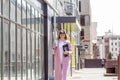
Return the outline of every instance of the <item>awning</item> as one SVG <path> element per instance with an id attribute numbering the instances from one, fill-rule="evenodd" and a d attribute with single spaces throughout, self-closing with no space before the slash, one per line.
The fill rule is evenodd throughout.
<path id="1" fill-rule="evenodd" d="M 74 29 L 81 31 L 81 28 L 79 23 L 77 19 L 75 18 L 77 17 L 71 16 L 59 16 L 57 17 L 55 16 L 51 19 L 53 19 L 53 23 L 75 23 L 75 27 L 78 27 Z"/>

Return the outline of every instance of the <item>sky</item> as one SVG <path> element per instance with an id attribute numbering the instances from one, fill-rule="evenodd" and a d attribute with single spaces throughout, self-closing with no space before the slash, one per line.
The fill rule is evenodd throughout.
<path id="1" fill-rule="evenodd" d="M 97 22 L 97 35 L 100 36 L 105 35 L 105 31 L 106 33 L 109 29 L 110 30 L 114 33 L 112 34 L 120 35 L 120 0 L 90 0 L 91 6 L 91 16 L 92 22 Z"/>

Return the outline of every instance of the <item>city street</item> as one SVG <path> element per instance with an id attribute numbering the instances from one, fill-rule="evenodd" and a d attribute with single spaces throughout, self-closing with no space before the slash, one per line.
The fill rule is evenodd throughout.
<path id="1" fill-rule="evenodd" d="M 67 80 L 118 80 L 117 77 L 118 76 L 104 76 L 105 72 L 105 69 L 101 68 L 85 68 L 81 70 L 73 70 L 73 72 L 72 77 L 68 76 Z"/>

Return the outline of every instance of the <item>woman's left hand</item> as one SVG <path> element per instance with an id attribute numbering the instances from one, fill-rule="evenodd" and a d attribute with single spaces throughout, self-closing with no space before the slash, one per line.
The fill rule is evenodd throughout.
<path id="1" fill-rule="evenodd" d="M 64 51 L 64 54 L 68 54 L 70 52 L 68 51 Z"/>

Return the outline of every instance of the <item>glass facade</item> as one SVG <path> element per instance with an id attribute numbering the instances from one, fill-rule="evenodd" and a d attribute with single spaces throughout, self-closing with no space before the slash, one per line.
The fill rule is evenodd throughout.
<path id="1" fill-rule="evenodd" d="M 1 64 L 2 61 L 1 52 L 2 54 L 1 49 L 1 45 L 2 47 L 1 40 L 1 32 L 2 34 L 1 29 L 1 17 L 0 20 L 0 77 L 1 75 L 2 70 L 1 72 L 2 68 L 1 70 L 2 65 Z M 0 79 L 1 80 L 1 77 Z"/>
<path id="2" fill-rule="evenodd" d="M 25 0 L 0 0 L 0 80 L 36 80 L 40 79 L 44 77 L 44 16 L 39 10 L 35 8 L 35 4 L 34 7 Z M 2 14 L 3 11 L 3 16 Z M 1 5 L 2 4 L 4 5 Z"/>

